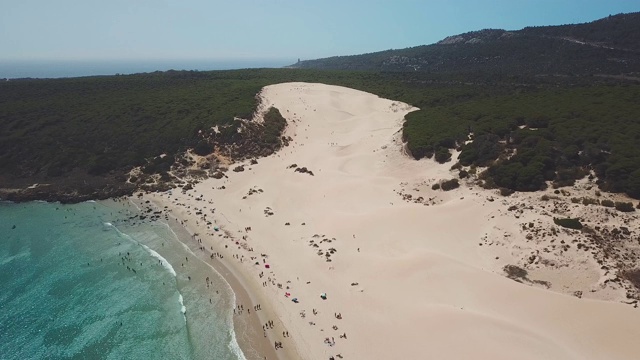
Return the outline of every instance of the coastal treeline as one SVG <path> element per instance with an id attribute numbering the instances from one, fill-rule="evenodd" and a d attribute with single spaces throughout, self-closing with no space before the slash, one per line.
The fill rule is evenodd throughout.
<path id="1" fill-rule="evenodd" d="M 212 142 L 203 142 L 202 133 L 217 125 L 221 130 L 216 141 L 232 141 L 238 125 L 234 118 L 250 118 L 257 105 L 257 94 L 264 85 L 292 81 L 317 82 L 350 87 L 408 103 L 422 109 L 408 114 L 402 133 L 414 158 L 432 157 L 441 162 L 451 161 L 451 149 L 461 149 L 460 162 L 462 166 L 489 167 L 484 176 L 486 185 L 521 191 L 532 191 L 544 188 L 548 180 L 557 186 L 565 186 L 593 171 L 602 190 L 622 192 L 640 199 L 640 148 L 636 145 L 640 137 L 640 86 L 632 81 L 613 79 L 542 79 L 535 77 L 515 82 L 467 82 L 436 74 L 341 71 L 328 71 L 309 69 L 250 69 L 246 70 L 199 72 L 193 71 L 173 71 L 121 76 L 110 76 L 64 79 L 21 79 L 0 82 L 0 178 L 4 185 L 43 181 L 53 183 L 73 177 L 101 177 L 121 174 L 135 166 L 147 166 L 150 172 L 166 173 L 180 152 L 192 147 L 203 155 L 213 150 Z M 262 134 L 261 143 L 268 145 L 279 137 L 284 125 L 273 109 L 266 117 L 275 119 Z"/>
<path id="2" fill-rule="evenodd" d="M 608 85 L 600 84 L 578 87 L 570 86 L 564 87 L 546 86 L 527 88 L 514 87 L 508 92 L 482 91 L 482 87 L 466 86 L 466 93 L 450 94 L 450 103 L 431 103 L 419 112 L 408 114 L 404 132 L 410 150 L 416 158 L 436 156 L 436 160 L 447 160 L 448 149 L 459 148 L 461 165 L 490 166 L 488 174 L 495 185 L 519 191 L 532 191 L 543 189 L 548 181 L 553 181 L 556 186 L 572 185 L 575 180 L 594 172 L 602 189 L 613 192 L 625 192 L 634 197 L 640 197 L 640 153 L 635 145 L 640 139 L 640 85 Z M 464 96 L 464 101 L 455 102 L 455 97 Z M 469 138 L 474 141 L 464 145 Z"/>
<path id="3" fill-rule="evenodd" d="M 63 175 L 74 169 L 80 168 L 93 175 L 101 175 L 117 169 L 144 164 L 145 159 L 165 153 L 170 155 L 191 143 L 197 131 L 207 126 L 231 122 L 235 116 L 250 116 L 255 106 L 255 96 L 262 84 L 219 78 L 214 74 L 170 71 L 161 73 L 133 75 L 40 80 L 13 80 L 0 84 L 0 170 L 26 175 L 37 174 L 53 177 Z"/>

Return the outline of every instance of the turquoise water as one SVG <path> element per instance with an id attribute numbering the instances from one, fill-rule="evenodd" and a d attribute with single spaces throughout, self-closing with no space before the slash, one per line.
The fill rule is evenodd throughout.
<path id="1" fill-rule="evenodd" d="M 35 202 L 23 204 L 0 203 L 0 359 L 149 359 L 153 358 L 176 359 L 243 359 L 232 331 L 233 294 L 224 280 L 180 242 L 170 228 L 162 221 L 143 221 L 133 216 L 139 213 L 126 204 L 89 202 L 73 205 L 65 205 Z M 211 284 L 207 286 L 206 277 L 210 278 Z"/>

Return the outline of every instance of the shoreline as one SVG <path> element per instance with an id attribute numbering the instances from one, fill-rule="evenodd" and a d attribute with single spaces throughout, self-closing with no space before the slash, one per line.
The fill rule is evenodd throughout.
<path id="1" fill-rule="evenodd" d="M 180 242 L 187 246 L 193 254 L 208 265 L 218 274 L 222 277 L 232 290 L 235 296 L 235 306 L 233 318 L 234 331 L 236 340 L 243 354 L 247 360 L 270 360 L 274 359 L 283 360 L 299 358 L 297 354 L 286 348 L 276 351 L 273 345 L 275 338 L 271 332 L 267 331 L 265 337 L 260 328 L 269 320 L 278 321 L 269 303 L 258 293 L 247 284 L 242 272 L 237 269 L 228 261 L 229 257 L 220 258 L 216 256 L 211 257 L 212 254 L 224 251 L 215 247 L 211 251 L 211 247 L 195 252 L 189 245 L 201 246 L 197 241 L 203 229 L 188 223 L 189 219 L 185 214 L 181 214 L 179 210 L 159 199 L 145 194 L 142 198 L 136 199 L 132 196 L 129 200 L 135 202 L 149 200 L 150 204 L 138 203 L 138 205 L 151 205 L 158 210 L 165 210 L 169 220 L 167 224 L 174 233 Z M 245 311 L 251 309 L 251 313 L 236 314 L 237 307 L 242 305 Z M 259 304 L 262 310 L 256 312 L 253 306 Z"/>

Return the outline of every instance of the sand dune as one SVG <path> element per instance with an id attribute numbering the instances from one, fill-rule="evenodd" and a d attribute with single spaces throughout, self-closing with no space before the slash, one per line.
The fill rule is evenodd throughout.
<path id="1" fill-rule="evenodd" d="M 149 195 L 155 200 L 172 207 L 174 214 L 196 228 L 208 250 L 210 245 L 225 255 L 229 266 L 240 272 L 255 298 L 270 302 L 273 313 L 280 319 L 269 338 L 284 342 L 281 358 L 327 359 L 338 354 L 347 359 L 635 359 L 640 355 L 640 311 L 626 304 L 575 297 L 515 282 L 499 274 L 503 265 L 521 260 L 524 250 L 532 247 L 521 232 L 521 223 L 539 219 L 539 214 L 532 211 L 517 218 L 505 209 L 508 204 L 531 200 L 531 195 L 517 195 L 509 201 L 472 185 L 447 192 L 431 190 L 431 184 L 440 179 L 451 179 L 450 164 L 440 165 L 430 160 L 416 161 L 403 154 L 400 133 L 404 115 L 413 110 L 410 106 L 356 90 L 320 84 L 288 83 L 265 87 L 261 95 L 266 106 L 276 106 L 289 122 L 286 132 L 294 139 L 288 147 L 254 165 L 246 165 L 244 173 L 227 172 L 228 179 L 201 181 L 192 191 Z M 233 238 L 221 236 L 194 213 L 199 209 Z M 595 283 L 600 281 L 601 272 L 589 258 L 582 265 L 593 273 Z M 313 175 L 294 171 L 305 166 Z M 281 331 L 288 331 L 292 337 L 281 337 Z M 402 195 L 412 193 L 410 201 Z M 326 301 L 318 295 L 326 292 Z"/>

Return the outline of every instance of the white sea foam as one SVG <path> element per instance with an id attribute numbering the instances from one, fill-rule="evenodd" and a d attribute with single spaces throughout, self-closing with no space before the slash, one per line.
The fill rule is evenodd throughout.
<path id="1" fill-rule="evenodd" d="M 238 343 L 237 340 L 234 328 L 232 326 L 230 329 L 231 340 L 229 344 L 229 349 L 236 355 L 239 360 L 247 360 Z"/>
<path id="2" fill-rule="evenodd" d="M 129 198 L 129 203 L 135 207 L 138 211 L 142 211 L 140 207 L 140 206 L 130 199 Z"/>
<path id="3" fill-rule="evenodd" d="M 186 307 L 184 304 L 184 300 L 182 295 L 179 291 L 178 293 L 179 297 L 178 299 L 180 306 L 180 312 L 182 313 L 185 324 L 187 323 L 186 314 Z"/>
<path id="4" fill-rule="evenodd" d="M 18 254 L 8 257 L 1 261 L 0 260 L 0 265 L 4 265 L 9 263 L 13 261 L 24 257 L 28 257 L 30 254 L 30 252 L 26 251 L 27 252 L 22 252 Z"/>
<path id="5" fill-rule="evenodd" d="M 186 308 L 184 304 L 184 300 L 182 294 L 179 293 L 179 302 L 181 306 L 181 312 L 184 314 L 186 314 Z"/>
<path id="6" fill-rule="evenodd" d="M 238 343 L 231 311 L 229 311 L 226 323 L 229 329 L 231 340 L 228 345 L 229 350 L 235 354 L 238 360 L 247 360 L 243 352 Z M 204 262 L 211 270 L 219 275 L 226 289 L 231 294 L 233 309 L 236 305 L 236 297 L 235 293 L 225 278 L 221 275 L 218 272 L 211 264 Z M 174 236 L 177 241 L 181 244 L 185 251 L 197 257 L 195 253 L 184 243 L 169 224 L 164 222 L 160 222 L 165 225 Z M 183 314 L 186 313 L 186 308 L 183 303 L 181 294 L 179 298 Z M 185 316 L 185 322 L 186 320 L 186 315 Z"/>
<path id="7" fill-rule="evenodd" d="M 140 244 L 146 251 L 150 253 L 152 257 L 158 259 L 162 266 L 168 271 L 175 277 L 177 276 L 177 275 L 174 269 L 170 263 L 163 257 L 158 253 L 144 244 Z"/>
<path id="8" fill-rule="evenodd" d="M 185 251 L 186 251 L 194 255 L 190 248 L 185 244 L 181 242 L 181 244 Z"/>
<path id="9" fill-rule="evenodd" d="M 177 274 L 175 270 L 169 262 L 165 258 L 155 251 L 147 246 L 137 241 L 127 234 L 122 232 L 116 227 L 112 224 L 108 222 L 105 222 L 104 225 L 111 228 L 115 229 L 117 233 L 126 238 L 130 240 L 144 248 L 151 256 L 159 260 L 162 266 L 170 273 L 176 278 Z"/>
<path id="10" fill-rule="evenodd" d="M 229 332 L 231 337 L 231 340 L 227 347 L 236 355 L 239 360 L 247 360 L 237 341 L 237 337 L 233 320 L 233 316 L 230 311 L 228 314 L 227 321 L 226 321 L 229 328 Z M 237 302 L 236 295 L 230 285 L 225 278 L 221 276 L 221 278 L 228 288 L 230 292 L 232 299 L 233 308 L 237 307 Z M 210 267 L 215 271 L 211 265 L 207 264 Z"/>

